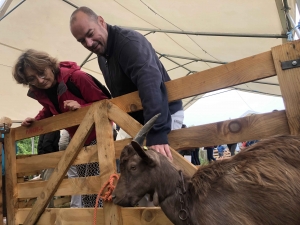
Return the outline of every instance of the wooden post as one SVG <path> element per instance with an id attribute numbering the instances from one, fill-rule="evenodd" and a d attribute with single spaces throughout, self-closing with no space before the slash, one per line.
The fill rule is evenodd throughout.
<path id="1" fill-rule="evenodd" d="M 108 113 L 109 118 L 115 122 L 130 135 L 132 136 L 132 137 L 136 135 L 139 130 L 141 129 L 142 125 L 135 120 L 130 116 L 115 105 L 113 103 L 109 102 Z M 197 168 L 185 159 L 176 151 L 172 148 L 170 147 L 172 154 L 174 163 L 178 166 L 190 176 L 191 176 L 196 172 Z"/>
<path id="2" fill-rule="evenodd" d="M 300 93 L 299 89 L 300 85 L 300 67 L 296 67 L 297 64 L 290 69 L 282 70 L 281 65 L 282 61 L 283 62 L 294 60 L 300 60 L 300 41 L 293 41 L 295 42 L 290 42 L 283 45 L 272 48 L 272 53 L 275 66 L 285 106 L 286 110 L 286 115 L 288 119 L 289 129 L 290 127 L 290 133 L 294 135 L 300 135 Z M 300 61 L 297 62 L 300 64 Z"/>
<path id="3" fill-rule="evenodd" d="M 7 224 L 14 225 L 15 225 L 15 215 L 18 202 L 17 199 L 17 180 L 16 165 L 16 161 L 15 140 L 15 134 L 14 129 L 11 129 L 9 134 L 5 134 L 5 155 L 6 185 L 6 193 L 7 215 Z"/>
<path id="4" fill-rule="evenodd" d="M 3 177 L 2 171 L 3 173 L 2 168 L 2 151 L 3 145 L 1 141 L 0 143 L 0 166 L 1 164 L 0 175 L 1 179 L 0 180 L 0 225 L 3 225 L 3 196 L 2 198 L 3 194 L 3 190 L 2 175 Z M 1 134 L 0 137 L 1 139 Z"/>
<path id="5" fill-rule="evenodd" d="M 23 225 L 34 225 L 44 211 L 51 198 L 52 198 L 68 170 L 71 165 L 76 158 L 79 152 L 83 146 L 85 141 L 93 128 L 94 120 L 93 113 L 94 115 L 94 106 L 101 103 L 95 103 L 89 110 L 83 120 L 72 139 L 59 162 L 56 169 L 53 172 L 45 188 L 39 196 L 36 202 L 30 212 Z M 7 187 L 16 187 L 16 184 Z M 15 170 L 14 172 L 15 176 L 16 174 Z M 8 224 L 13 224 L 12 222 Z"/>
<path id="6" fill-rule="evenodd" d="M 100 189 L 104 183 L 109 179 L 110 175 L 116 173 L 115 150 L 114 145 L 112 125 L 108 117 L 107 113 L 108 101 L 104 99 L 97 107 L 94 114 L 97 142 L 99 165 L 101 180 L 101 184 Z M 104 202 L 104 224 L 117 225 L 122 225 L 122 219 L 121 214 L 120 207 L 115 205 L 111 202 Z"/>

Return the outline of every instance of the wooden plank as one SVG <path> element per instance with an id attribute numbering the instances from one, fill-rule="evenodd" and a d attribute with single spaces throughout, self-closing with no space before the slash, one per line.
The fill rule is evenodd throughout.
<path id="1" fill-rule="evenodd" d="M 0 166 L 1 164 L 0 173 L 0 178 L 1 176 L 0 183 L 0 225 L 3 225 L 3 191 L 2 176 L 2 151 L 3 145 L 1 141 L 0 143 Z M 1 138 L 1 134 L 0 136 Z"/>
<path id="2" fill-rule="evenodd" d="M 296 135 L 300 135 L 300 104 L 299 106 L 300 98 L 300 94 L 299 90 L 300 84 L 299 74 L 300 72 L 300 68 L 295 68 L 284 70 L 281 69 L 281 62 L 300 59 L 300 41 L 296 41 L 294 42 L 290 42 L 283 45 L 272 48 L 272 53 L 277 74 L 278 74 L 278 79 L 284 102 L 286 110 L 286 113 L 291 134 Z"/>
<path id="3" fill-rule="evenodd" d="M 6 194 L 7 216 L 7 224 L 14 225 L 15 223 L 15 211 L 18 205 L 17 198 L 17 186 L 16 165 L 16 158 L 15 143 L 14 139 L 15 135 L 15 133 L 13 129 L 11 129 L 9 134 L 5 134 L 5 157 L 6 183 Z"/>
<path id="4" fill-rule="evenodd" d="M 93 214 L 94 208 L 81 208 L 83 209 L 75 208 L 61 208 L 63 209 L 54 208 L 50 209 L 48 207 L 35 225 L 91 225 L 92 223 Z M 159 207 L 151 207 L 147 208 L 143 207 L 135 207 L 133 208 L 120 208 L 121 214 L 123 221 L 123 225 L 170 225 L 172 224 L 167 218 L 164 214 Z M 30 209 L 19 209 L 16 214 L 16 224 L 23 224 L 25 219 L 28 214 Z M 97 208 L 97 225 L 108 225 L 104 221 L 104 210 L 101 208 Z"/>
<path id="5" fill-rule="evenodd" d="M 193 127 L 177 130 L 172 131 L 169 135 L 169 140 L 171 145 L 176 149 L 185 149 L 187 146 L 192 147 L 200 147 L 239 142 L 243 141 L 254 140 L 260 140 L 274 135 L 281 134 L 290 134 L 286 117 L 285 110 L 262 114 L 259 114 L 241 118 Z M 231 130 L 231 126 L 234 130 Z M 236 129 L 239 127 L 239 130 Z"/>
<path id="6" fill-rule="evenodd" d="M 101 184 L 101 188 L 105 182 L 107 182 L 112 174 L 116 174 L 116 165 L 114 144 L 113 137 L 113 131 L 111 122 L 108 118 L 107 109 L 108 105 L 108 101 L 102 101 L 98 106 L 98 110 L 95 110 L 94 116 L 96 131 L 97 142 L 98 154 L 99 166 L 101 178 L 105 180 Z M 120 213 L 120 206 L 115 205 L 111 202 L 104 202 L 103 211 L 105 224 L 116 225 L 122 225 L 122 221 Z"/>
<path id="7" fill-rule="evenodd" d="M 88 107 L 84 107 L 79 109 L 75 111 L 71 111 L 66 113 L 63 113 L 54 117 L 52 117 L 38 121 L 34 122 L 30 127 L 25 127 L 21 126 L 17 128 L 12 128 L 16 130 L 15 140 L 19 140 L 31 137 L 36 136 L 54 131 L 59 130 L 77 125 L 79 125 L 84 117 L 88 111 L 90 107 L 89 105 Z"/>
<path id="8" fill-rule="evenodd" d="M 164 214 L 159 207 L 149 207 L 145 208 L 139 207 L 135 207 L 137 208 L 122 208 L 121 212 L 122 212 L 123 225 L 141 225 L 139 224 L 146 225 L 154 224 L 157 225 L 172 225 L 171 221 Z"/>
<path id="9" fill-rule="evenodd" d="M 167 88 L 169 101 L 172 101 L 189 97 L 232 86 L 276 75 L 272 57 L 271 51 L 266 52 L 217 67 L 204 71 L 199 72 L 185 77 L 166 82 L 166 86 Z M 74 112 L 65 113 L 55 116 L 55 118 L 49 118 L 36 122 L 29 128 L 22 127 L 16 128 L 16 140 L 18 140 L 65 128 L 66 127 L 78 125 L 90 107 L 85 107 Z M 141 102 L 137 92 L 133 92 L 110 100 L 113 103 L 126 112 L 136 111 L 142 109 Z"/>
<path id="10" fill-rule="evenodd" d="M 28 158 L 25 158 L 17 159 L 17 173 L 23 173 L 23 174 L 34 171 L 37 171 L 48 168 L 53 168 L 57 166 L 58 162 L 61 158 L 63 155 L 65 151 L 61 151 L 57 152 L 51 153 L 44 155 L 40 155 L 32 156 Z M 87 146 L 83 148 L 82 148 L 80 152 L 77 157 L 73 163 L 73 165 L 76 165 L 89 162 L 97 162 L 98 158 L 96 146 Z"/>
<path id="11" fill-rule="evenodd" d="M 31 225 L 35 224 L 43 212 L 50 200 L 53 196 L 58 187 L 68 170 L 72 163 L 75 159 L 83 146 L 85 141 L 93 128 L 94 120 L 93 116 L 95 103 L 90 109 L 87 113 L 83 120 L 69 144 L 63 156 L 60 160 L 57 168 L 53 172 L 44 190 L 42 191 L 33 207 L 30 212 L 23 225 Z"/>
<path id="12" fill-rule="evenodd" d="M 101 181 L 103 184 L 104 180 L 99 176 L 92 176 L 90 177 L 85 177 L 68 179 L 64 179 L 59 186 L 54 194 L 54 196 L 79 195 L 86 194 L 98 194 L 99 191 L 101 187 Z M 18 193 L 17 198 L 33 198 L 38 197 L 41 192 L 45 189 L 48 181 L 40 181 L 36 182 L 29 182 L 21 183 L 17 184 L 18 189 Z"/>
<path id="13" fill-rule="evenodd" d="M 117 124 L 131 136 L 134 137 L 142 127 L 142 125 L 140 124 L 117 106 L 110 102 L 108 108 L 108 114 L 109 118 Z M 171 147 L 170 148 L 173 158 L 173 162 L 189 175 L 192 176 L 195 172 L 197 170 L 195 166 L 190 163 L 178 153 Z"/>

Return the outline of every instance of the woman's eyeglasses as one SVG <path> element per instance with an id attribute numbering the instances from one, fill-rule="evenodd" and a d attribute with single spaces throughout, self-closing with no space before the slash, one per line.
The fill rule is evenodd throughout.
<path id="1" fill-rule="evenodd" d="M 37 77 L 41 79 L 45 79 L 46 77 L 46 76 L 45 72 L 47 68 L 45 68 L 43 73 L 37 73 L 37 76 L 31 76 L 27 78 L 26 79 L 29 84 L 33 85 L 38 83 L 38 81 Z"/>

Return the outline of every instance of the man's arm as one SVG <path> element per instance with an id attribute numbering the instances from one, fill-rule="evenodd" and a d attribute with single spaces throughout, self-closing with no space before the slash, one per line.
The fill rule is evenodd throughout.
<path id="1" fill-rule="evenodd" d="M 153 48 L 151 46 L 149 42 L 145 39 L 143 42 L 130 41 L 126 44 L 124 46 L 120 52 L 119 62 L 126 75 L 130 77 L 134 84 L 137 86 L 144 111 L 144 118 L 146 122 L 156 114 L 161 113 L 154 125 L 147 135 L 147 145 L 151 146 L 161 153 L 170 157 L 171 159 L 171 154 L 169 148 L 167 135 L 171 129 L 171 116 L 168 103 L 167 91 L 163 81 L 162 68 Z"/>

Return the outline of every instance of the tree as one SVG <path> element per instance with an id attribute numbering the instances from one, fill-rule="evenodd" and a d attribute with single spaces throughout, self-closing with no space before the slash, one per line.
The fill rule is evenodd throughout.
<path id="1" fill-rule="evenodd" d="M 31 138 L 27 138 L 29 139 L 25 139 L 17 141 L 18 153 L 19 154 L 32 154 L 32 145 Z M 39 138 L 39 136 L 32 137 L 34 138 L 34 154 L 37 154 L 37 146 Z"/>

